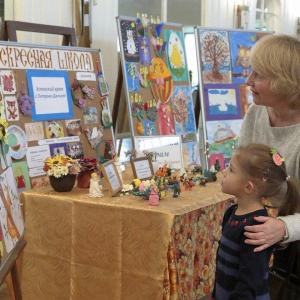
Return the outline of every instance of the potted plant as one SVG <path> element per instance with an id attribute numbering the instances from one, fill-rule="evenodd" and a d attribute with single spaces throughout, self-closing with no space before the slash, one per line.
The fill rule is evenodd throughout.
<path id="1" fill-rule="evenodd" d="M 77 178 L 77 187 L 85 188 L 89 188 L 90 186 L 90 182 L 91 174 L 94 173 L 98 173 L 97 162 L 96 158 L 90 157 L 79 158 L 78 163 L 80 164 L 81 168 L 81 170 Z"/>
<path id="2" fill-rule="evenodd" d="M 81 166 L 78 161 L 68 156 L 61 154 L 54 155 L 56 156 L 49 157 L 45 160 L 43 169 L 49 177 L 51 186 L 55 191 L 60 192 L 64 192 L 72 190 L 74 186 L 76 180 L 76 176 L 81 172 Z"/>

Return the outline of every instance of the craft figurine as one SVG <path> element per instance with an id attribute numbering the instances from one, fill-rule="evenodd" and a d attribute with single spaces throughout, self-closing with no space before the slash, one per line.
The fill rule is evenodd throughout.
<path id="1" fill-rule="evenodd" d="M 116 166 L 121 182 L 123 183 L 122 175 L 122 171 L 121 167 L 122 163 L 120 161 L 118 156 L 116 155 L 114 158 L 114 163 Z"/>
<path id="2" fill-rule="evenodd" d="M 152 179 L 151 181 L 149 197 L 149 205 L 154 206 L 158 206 L 159 204 L 159 190 L 155 183 L 156 182 Z"/>
<path id="3" fill-rule="evenodd" d="M 180 182 L 177 180 L 174 181 L 173 194 L 173 198 L 177 198 L 180 194 L 181 193 Z"/>
<path id="4" fill-rule="evenodd" d="M 91 174 L 90 184 L 89 193 L 89 197 L 101 197 L 103 196 L 102 189 L 102 185 L 99 184 L 99 180 L 100 180 L 98 175 L 95 172 Z"/>
<path id="5" fill-rule="evenodd" d="M 35 104 L 33 99 L 31 99 L 28 95 L 27 91 L 24 87 L 24 83 L 22 83 L 22 86 L 21 95 L 18 99 L 18 104 L 19 102 L 20 108 L 21 110 L 24 115 L 30 115 L 32 114 L 32 110 L 31 110 L 33 105 Z"/>

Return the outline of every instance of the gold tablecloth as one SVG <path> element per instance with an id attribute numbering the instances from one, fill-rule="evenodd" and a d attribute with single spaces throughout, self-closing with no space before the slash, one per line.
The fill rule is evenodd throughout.
<path id="1" fill-rule="evenodd" d="M 183 190 L 179 198 L 172 198 L 172 190 L 160 201 L 160 205 L 156 207 L 149 206 L 147 201 L 135 196 L 111 197 L 106 190 L 103 198 L 88 198 L 88 189 L 74 188 L 70 193 L 56 193 L 50 187 L 22 192 L 20 198 L 24 204 L 27 247 L 24 249 L 21 281 L 23 300 L 55 299 L 92 300 L 98 299 L 109 300 L 122 299 L 126 300 L 197 299 L 210 292 L 214 278 L 215 254 L 220 233 L 220 226 L 224 211 L 233 201 L 229 196 L 220 192 L 219 183 L 208 183 L 206 187 L 194 187 L 192 191 Z"/>

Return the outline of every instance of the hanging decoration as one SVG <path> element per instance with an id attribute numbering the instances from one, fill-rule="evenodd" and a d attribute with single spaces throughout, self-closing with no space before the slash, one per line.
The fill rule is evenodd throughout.
<path id="1" fill-rule="evenodd" d="M 28 95 L 28 93 L 24 86 L 24 82 L 22 82 L 22 86 L 21 95 L 18 99 L 18 104 L 19 102 L 20 108 L 21 110 L 24 115 L 31 115 L 32 113 L 32 109 L 31 111 L 33 105 L 35 104 L 33 99 L 31 99 Z"/>
<path id="2" fill-rule="evenodd" d="M 71 93 L 72 99 L 74 104 L 81 108 L 86 106 L 86 95 L 89 99 L 93 100 L 95 98 L 96 90 L 94 87 L 89 86 L 85 85 L 79 81 L 78 81 L 75 77 L 74 82 L 71 87 Z M 81 91 L 81 97 L 77 99 L 75 94 L 79 92 L 80 93 Z"/>
<path id="3" fill-rule="evenodd" d="M 103 72 L 100 71 L 99 67 L 99 63 L 100 62 L 96 61 L 97 74 L 98 90 L 101 96 L 104 97 L 108 96 L 109 94 L 109 88 L 104 76 Z"/>

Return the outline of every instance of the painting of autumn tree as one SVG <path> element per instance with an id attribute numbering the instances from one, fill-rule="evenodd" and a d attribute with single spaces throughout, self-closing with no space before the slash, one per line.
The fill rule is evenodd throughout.
<path id="1" fill-rule="evenodd" d="M 203 71 L 204 83 L 230 83 L 231 79 L 230 52 L 227 32 L 223 31 L 210 31 L 206 30 L 201 32 L 200 31 L 201 56 Z"/>

